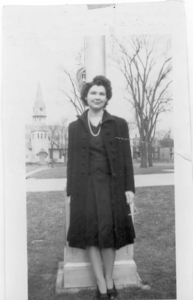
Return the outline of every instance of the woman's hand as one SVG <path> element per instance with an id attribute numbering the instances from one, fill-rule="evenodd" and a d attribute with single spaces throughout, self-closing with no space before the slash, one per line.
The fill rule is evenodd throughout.
<path id="1" fill-rule="evenodd" d="M 127 191 L 125 192 L 126 198 L 126 199 L 127 204 L 133 204 L 134 202 L 134 197 L 135 197 L 133 192 L 131 191 Z"/>

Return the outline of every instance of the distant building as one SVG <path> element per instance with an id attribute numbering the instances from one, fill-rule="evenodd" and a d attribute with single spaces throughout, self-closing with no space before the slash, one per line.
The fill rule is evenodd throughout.
<path id="1" fill-rule="evenodd" d="M 141 154 L 140 155 L 141 151 L 141 147 L 140 149 L 141 146 L 140 139 L 137 135 L 136 133 L 135 135 L 135 139 L 134 137 L 131 141 L 131 146 L 133 159 L 138 160 L 136 159 L 140 158 Z"/>
<path id="2" fill-rule="evenodd" d="M 155 161 L 160 161 L 164 160 L 165 161 L 169 161 L 173 162 L 173 154 L 174 140 L 168 137 L 161 140 L 159 140 L 156 138 L 153 139 L 152 146 L 152 159 Z M 134 136 L 136 137 L 131 140 L 132 155 L 134 160 L 140 160 L 141 156 L 141 143 L 140 138 L 136 135 Z"/>
<path id="3" fill-rule="evenodd" d="M 55 147 L 52 150 L 51 147 L 49 137 L 49 127 L 46 123 L 46 109 L 41 90 L 40 84 L 38 84 L 37 92 L 36 97 L 33 108 L 33 112 L 32 116 L 33 120 L 33 125 L 26 125 L 25 130 L 26 152 L 26 163 L 38 163 L 43 165 L 49 163 L 53 155 L 54 161 L 58 162 L 62 162 L 64 161 L 62 149 Z"/>
<path id="4" fill-rule="evenodd" d="M 165 160 L 173 162 L 174 160 L 174 140 L 169 137 L 168 137 L 166 138 L 165 138 L 161 140 L 160 141 L 160 158 L 161 160 Z"/>
<path id="5" fill-rule="evenodd" d="M 135 137 L 132 141 L 132 147 L 133 159 L 136 160 L 140 160 L 141 156 L 141 143 L 140 138 L 135 135 Z M 155 160 L 160 160 L 160 147 L 159 142 L 155 137 L 152 143 L 152 159 Z"/>

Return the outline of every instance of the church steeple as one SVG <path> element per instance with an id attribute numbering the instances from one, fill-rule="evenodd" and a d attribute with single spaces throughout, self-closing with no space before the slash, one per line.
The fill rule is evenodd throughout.
<path id="1" fill-rule="evenodd" d="M 40 83 L 38 83 L 38 84 L 37 90 L 36 97 L 33 108 L 33 117 L 34 123 L 38 124 L 43 123 L 44 123 L 46 116 L 46 108 L 43 99 Z"/>

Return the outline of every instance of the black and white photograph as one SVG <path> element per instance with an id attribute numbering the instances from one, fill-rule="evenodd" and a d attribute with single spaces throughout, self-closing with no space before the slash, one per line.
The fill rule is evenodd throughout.
<path id="1" fill-rule="evenodd" d="M 4 153 L 5 157 L 6 202 L 5 209 L 12 212 L 7 218 L 7 231 L 12 233 L 6 243 L 18 248 L 17 243 L 23 250 L 13 256 L 7 257 L 10 266 L 15 260 L 18 269 L 22 259 L 25 266 L 22 270 L 25 294 L 28 300 L 122 299 L 178 299 L 180 272 L 183 263 L 178 261 L 178 254 L 189 245 L 176 234 L 178 230 L 183 232 L 183 224 L 186 220 L 186 213 L 182 205 L 188 207 L 191 193 L 191 177 L 184 181 L 183 173 L 191 174 L 190 122 L 188 110 L 188 97 L 184 15 L 180 2 L 175 6 L 172 0 L 165 3 L 155 3 L 64 5 L 4 6 L 3 11 L 3 100 L 5 139 Z M 11 267 L 6 270 L 13 282 Z M 9 183 L 15 175 L 16 180 L 12 187 Z M 10 294 L 10 299 L 14 299 L 14 290 Z M 19 201 L 22 208 L 16 208 Z M 185 257 L 183 264 L 189 264 Z M 179 101 L 183 95 L 183 104 Z"/>

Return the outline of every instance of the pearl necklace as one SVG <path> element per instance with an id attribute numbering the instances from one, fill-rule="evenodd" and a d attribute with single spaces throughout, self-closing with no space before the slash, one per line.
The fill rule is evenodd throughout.
<path id="1" fill-rule="evenodd" d="M 89 114 L 87 114 L 88 125 L 89 127 L 90 133 L 94 136 L 98 136 L 99 135 L 101 130 L 101 125 L 99 129 L 99 130 L 95 135 L 93 132 L 91 127 L 91 123 L 89 118 Z M 99 122 L 100 126 L 102 122 L 102 118 L 101 121 Z"/>

